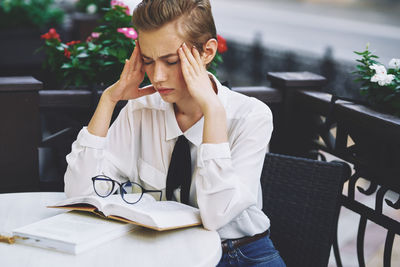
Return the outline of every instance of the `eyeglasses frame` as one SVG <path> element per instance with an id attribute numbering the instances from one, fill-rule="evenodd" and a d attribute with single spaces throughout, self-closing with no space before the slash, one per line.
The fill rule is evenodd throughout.
<path id="1" fill-rule="evenodd" d="M 93 187 L 96 194 L 100 197 L 105 198 L 109 196 L 113 193 L 115 185 L 116 184 L 118 184 L 120 188 L 120 193 L 121 197 L 126 203 L 131 204 L 135 204 L 139 202 L 143 196 L 144 193 L 160 193 L 160 202 L 162 198 L 162 190 L 150 190 L 146 189 L 142 186 L 139 184 L 135 182 L 129 181 L 122 183 L 119 182 L 105 175 L 98 175 L 91 178 L 93 183 Z M 124 193 L 126 193 L 123 187 L 123 186 L 128 183 L 135 184 L 141 188 L 142 192 L 138 200 L 134 202 L 128 202 L 124 197 Z M 106 195 L 101 195 L 96 191 L 95 182 L 96 180 L 101 181 L 111 181 L 112 183 L 112 187 L 110 191 L 111 192 Z"/>

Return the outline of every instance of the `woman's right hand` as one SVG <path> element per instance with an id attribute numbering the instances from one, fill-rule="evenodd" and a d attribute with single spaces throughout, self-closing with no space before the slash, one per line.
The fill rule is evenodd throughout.
<path id="1" fill-rule="evenodd" d="M 129 60 L 127 59 L 124 66 L 123 70 L 118 81 L 106 89 L 104 93 L 108 95 L 109 99 L 113 102 L 116 103 L 121 100 L 126 100 L 135 99 L 142 96 L 152 94 L 156 92 L 153 86 L 149 86 L 139 90 L 139 86 L 144 78 L 145 73 L 143 69 L 143 60 L 141 56 L 140 49 L 138 42 L 136 41 L 134 50 Z"/>

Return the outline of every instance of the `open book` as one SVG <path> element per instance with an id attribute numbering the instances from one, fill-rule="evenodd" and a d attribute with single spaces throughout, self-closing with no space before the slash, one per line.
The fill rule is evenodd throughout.
<path id="1" fill-rule="evenodd" d="M 13 235 L 18 237 L 15 242 L 30 245 L 59 251 L 73 254 L 77 254 L 103 243 L 121 236 L 128 232 L 140 227 L 130 224 L 116 221 L 106 220 L 91 215 L 87 213 L 76 211 L 65 212 L 13 230 Z"/>
<path id="2" fill-rule="evenodd" d="M 96 196 L 85 196 L 70 198 L 57 203 L 49 208 L 62 208 L 72 210 L 88 211 L 99 215 L 105 217 L 138 225 L 160 231 L 187 227 L 201 225 L 201 220 L 199 210 L 193 207 L 174 201 L 157 201 L 150 195 L 144 194 L 141 200 L 135 204 L 129 204 L 123 201 L 120 195 L 113 195 L 103 198 Z"/>

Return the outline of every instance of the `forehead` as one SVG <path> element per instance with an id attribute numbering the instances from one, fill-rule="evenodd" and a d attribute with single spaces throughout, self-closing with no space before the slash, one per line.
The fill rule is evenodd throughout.
<path id="1" fill-rule="evenodd" d="M 176 23 L 172 22 L 165 25 L 158 29 L 150 31 L 139 31 L 139 43 L 141 50 L 142 54 L 146 56 L 154 59 L 167 54 L 176 53 L 178 49 L 184 41 L 182 37 L 179 33 Z"/>

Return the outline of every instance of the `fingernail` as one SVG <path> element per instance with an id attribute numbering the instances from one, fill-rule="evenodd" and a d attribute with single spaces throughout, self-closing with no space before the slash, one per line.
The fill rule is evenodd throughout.
<path id="1" fill-rule="evenodd" d="M 187 47 L 186 46 L 186 43 L 184 41 L 183 46 Z"/>

